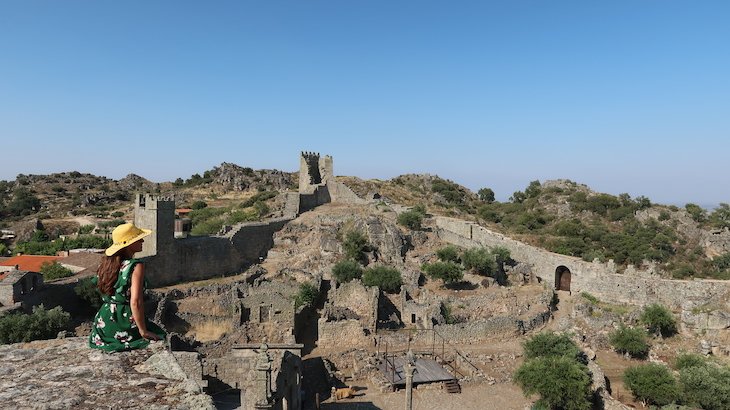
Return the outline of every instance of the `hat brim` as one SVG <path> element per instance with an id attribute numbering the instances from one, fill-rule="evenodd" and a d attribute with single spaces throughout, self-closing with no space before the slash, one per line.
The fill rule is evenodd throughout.
<path id="1" fill-rule="evenodd" d="M 129 242 L 125 244 L 112 245 L 104 251 L 107 256 L 112 256 L 122 249 L 129 246 L 134 243 L 143 238 L 151 234 L 152 230 L 142 228 L 138 228 L 143 232 L 133 238 L 127 241 Z"/>

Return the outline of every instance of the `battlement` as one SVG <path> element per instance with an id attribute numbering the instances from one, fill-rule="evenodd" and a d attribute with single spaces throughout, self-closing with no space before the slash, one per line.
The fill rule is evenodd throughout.
<path id="1" fill-rule="evenodd" d="M 174 196 L 165 196 L 150 194 L 149 193 L 143 194 L 136 194 L 135 209 L 166 210 L 175 210 L 175 200 Z"/>

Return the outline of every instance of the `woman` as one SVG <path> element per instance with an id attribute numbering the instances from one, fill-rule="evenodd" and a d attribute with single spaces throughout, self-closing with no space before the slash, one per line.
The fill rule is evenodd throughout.
<path id="1" fill-rule="evenodd" d="M 90 347 L 111 351 L 119 351 L 146 347 L 150 340 L 159 340 L 165 337 L 165 332 L 160 327 L 145 319 L 143 295 L 146 284 L 144 277 L 144 265 L 132 256 L 142 250 L 143 238 L 150 234 L 151 230 L 141 229 L 130 223 L 125 223 L 115 228 L 112 233 L 113 244 L 106 251 L 98 270 L 98 286 L 104 303 L 95 317 L 89 340 Z"/>

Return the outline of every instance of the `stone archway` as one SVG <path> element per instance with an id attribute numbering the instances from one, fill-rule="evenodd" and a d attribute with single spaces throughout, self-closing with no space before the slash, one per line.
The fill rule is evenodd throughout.
<path id="1" fill-rule="evenodd" d="M 571 291 L 571 277 L 572 275 L 570 270 L 566 266 L 562 266 L 557 267 L 555 273 L 555 290 Z"/>

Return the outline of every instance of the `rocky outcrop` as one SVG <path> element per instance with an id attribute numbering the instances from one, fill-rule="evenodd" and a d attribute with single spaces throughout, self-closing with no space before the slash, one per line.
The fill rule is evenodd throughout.
<path id="1" fill-rule="evenodd" d="M 292 173 L 288 173 L 276 170 L 254 170 L 248 167 L 244 167 L 231 163 L 224 162 L 219 167 L 215 167 L 211 173 L 213 177 L 213 182 L 219 184 L 236 191 L 244 191 L 261 186 L 264 186 L 272 190 L 285 190 L 291 188 L 296 182 Z"/>
<path id="2" fill-rule="evenodd" d="M 0 400 L 3 408 L 23 409 L 122 408 L 173 409 L 214 409 L 212 399 L 204 393 L 199 385 L 188 378 L 162 342 L 151 343 L 150 348 L 127 352 L 110 354 L 88 348 L 86 338 L 66 338 L 0 346 Z"/>

